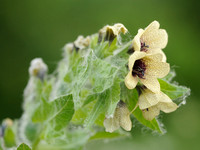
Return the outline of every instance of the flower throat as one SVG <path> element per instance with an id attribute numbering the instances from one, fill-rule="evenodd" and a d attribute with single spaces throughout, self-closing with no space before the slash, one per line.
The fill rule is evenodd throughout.
<path id="1" fill-rule="evenodd" d="M 135 76 L 137 75 L 138 77 L 144 79 L 144 75 L 146 68 L 146 67 L 145 63 L 141 60 L 136 60 L 133 67 L 132 71 L 132 75 Z"/>

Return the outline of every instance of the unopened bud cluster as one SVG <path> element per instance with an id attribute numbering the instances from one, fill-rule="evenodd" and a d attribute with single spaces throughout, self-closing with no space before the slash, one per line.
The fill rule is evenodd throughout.
<path id="1" fill-rule="evenodd" d="M 30 67 L 29 68 L 29 72 L 30 76 L 34 76 L 40 78 L 42 81 L 44 77 L 48 70 L 48 68 L 46 64 L 45 64 L 41 58 L 36 58 L 32 60 L 31 63 Z"/>

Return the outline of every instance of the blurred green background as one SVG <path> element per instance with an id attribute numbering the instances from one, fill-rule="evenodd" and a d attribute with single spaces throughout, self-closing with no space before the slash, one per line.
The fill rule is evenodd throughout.
<path id="1" fill-rule="evenodd" d="M 79 34 L 86 36 L 96 32 L 105 25 L 119 22 L 124 24 L 129 30 L 130 34 L 134 36 L 139 28 L 145 27 L 154 20 L 158 20 L 162 28 L 166 29 L 169 35 L 169 42 L 164 51 L 168 57 L 168 62 L 176 69 L 177 75 L 175 79 L 182 85 L 190 87 L 192 91 L 191 95 L 187 100 L 187 105 L 183 106 L 175 112 L 164 116 L 163 121 L 168 132 L 163 136 L 148 134 L 142 134 L 135 129 L 135 135 L 131 138 L 109 142 L 104 141 L 92 142 L 87 145 L 86 149 L 107 150 L 122 150 L 120 149 L 129 150 L 133 149 L 142 150 L 155 150 L 159 149 L 166 150 L 185 150 L 189 149 L 194 150 L 199 149 L 200 133 L 200 103 L 199 99 L 200 73 L 200 52 L 199 48 L 200 40 L 200 32 L 199 28 L 200 24 L 200 0 L 99 0 L 101 1 L 93 0 L 0 0 L 0 64 L 1 68 L 0 77 L 0 120 L 7 117 L 15 118 L 19 118 L 22 111 L 21 107 L 23 90 L 28 80 L 28 68 L 31 60 L 36 57 L 42 57 L 49 67 L 50 73 L 54 70 L 58 62 L 61 58 L 61 50 L 65 43 L 74 41 Z"/>

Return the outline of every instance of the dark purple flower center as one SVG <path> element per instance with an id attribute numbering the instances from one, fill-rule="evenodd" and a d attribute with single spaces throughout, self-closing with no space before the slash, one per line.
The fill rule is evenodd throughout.
<path id="1" fill-rule="evenodd" d="M 149 46 L 144 43 L 146 42 L 141 42 L 141 51 L 147 52 L 146 51 L 148 50 Z"/>
<path id="2" fill-rule="evenodd" d="M 137 75 L 138 77 L 144 79 L 145 69 L 146 71 L 146 66 L 144 62 L 144 60 L 143 62 L 140 58 L 140 60 L 136 60 L 132 69 L 132 75 L 135 76 Z"/>

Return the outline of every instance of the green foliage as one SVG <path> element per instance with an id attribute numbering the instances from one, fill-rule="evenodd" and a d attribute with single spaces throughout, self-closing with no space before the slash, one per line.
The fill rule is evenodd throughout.
<path id="1" fill-rule="evenodd" d="M 29 148 L 29 146 L 23 143 L 16 149 L 19 150 L 31 150 L 31 148 Z"/>

